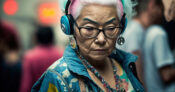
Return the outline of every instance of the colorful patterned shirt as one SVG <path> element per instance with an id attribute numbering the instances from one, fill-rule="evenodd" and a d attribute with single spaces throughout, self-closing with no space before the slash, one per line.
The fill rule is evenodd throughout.
<path id="1" fill-rule="evenodd" d="M 116 62 L 117 70 L 118 68 L 117 74 L 119 75 L 120 79 L 122 79 L 123 82 L 122 85 L 126 91 L 127 92 L 135 92 L 130 80 L 129 79 L 126 73 L 119 63 Z"/>

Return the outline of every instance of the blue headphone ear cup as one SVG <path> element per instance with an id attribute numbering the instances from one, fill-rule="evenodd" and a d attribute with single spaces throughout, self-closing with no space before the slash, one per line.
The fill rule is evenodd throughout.
<path id="1" fill-rule="evenodd" d="M 66 15 L 65 15 L 61 17 L 61 28 L 63 32 L 67 35 L 72 35 L 74 32 L 74 27 L 73 29 L 74 21 L 73 16 L 70 14 Z"/>
<path id="2" fill-rule="evenodd" d="M 67 35 L 71 35 L 71 28 L 70 27 L 69 18 L 65 15 L 61 17 L 61 28 L 63 32 Z"/>

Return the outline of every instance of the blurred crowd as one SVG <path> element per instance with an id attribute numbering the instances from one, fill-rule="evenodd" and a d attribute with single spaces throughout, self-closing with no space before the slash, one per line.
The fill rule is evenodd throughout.
<path id="1" fill-rule="evenodd" d="M 136 63 L 137 74 L 144 87 L 147 92 L 175 92 L 175 62 L 174 58 L 175 54 L 173 54 L 175 51 L 175 41 L 174 43 L 175 35 L 175 0 L 138 0 L 138 4 L 134 7 L 136 12 L 136 15 L 131 19 L 133 20 L 129 21 L 125 31 L 123 35 L 126 41 L 124 45 L 120 46 L 116 45 L 116 47 L 123 50 L 134 54 L 138 56 L 138 59 Z"/>
<path id="2" fill-rule="evenodd" d="M 35 43 L 35 46 L 29 50 L 27 50 L 22 56 L 20 53 L 20 42 L 16 29 L 11 26 L 7 23 L 1 21 L 0 25 L 2 30 L 0 32 L 0 72 L 1 74 L 0 78 L 1 88 L 0 87 L 1 92 L 30 92 L 31 89 L 33 85 L 44 72 L 52 63 L 60 58 L 63 54 L 63 48 L 57 48 L 59 47 L 54 45 L 54 37 L 53 30 L 51 27 L 47 26 L 39 26 L 36 30 L 33 35 Z"/>
<path id="3" fill-rule="evenodd" d="M 127 26 L 125 31 L 122 35 L 125 39 L 124 45 L 117 45 L 115 47 L 134 54 L 138 56 L 138 59 L 136 63 L 137 74 L 139 79 L 144 86 L 147 92 L 175 92 L 175 59 L 174 61 L 175 53 L 175 42 L 173 41 L 175 38 L 175 0 L 131 0 L 136 4 L 132 7 L 135 9 L 133 18 L 128 20 Z M 43 25 L 38 23 L 32 24 L 36 26 L 30 31 L 32 32 L 29 36 L 30 42 L 23 42 L 25 38 L 14 23 L 9 20 L 11 19 L 6 20 L 6 18 L 1 17 L 0 20 L 0 74 L 0 92 L 30 92 L 32 86 L 50 65 L 55 61 L 62 57 L 64 50 L 64 48 L 68 42 L 66 37 L 59 32 L 54 32 L 60 30 L 60 25 L 58 28 L 54 28 L 53 25 Z M 20 22 L 20 26 L 27 26 L 22 24 Z M 58 35 L 60 40 L 56 40 Z M 24 43 L 30 43 L 32 44 L 27 44 L 28 46 Z M 8 16 L 7 14 L 2 16 Z"/>

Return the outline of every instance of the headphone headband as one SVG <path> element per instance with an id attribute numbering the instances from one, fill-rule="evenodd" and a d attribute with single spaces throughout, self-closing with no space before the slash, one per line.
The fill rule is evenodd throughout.
<path id="1" fill-rule="evenodd" d="M 126 27 L 127 22 L 126 18 L 126 14 L 124 13 L 121 19 L 120 24 L 121 28 L 122 27 L 121 31 L 122 29 L 121 33 L 121 35 L 124 31 Z"/>
<path id="2" fill-rule="evenodd" d="M 71 1 L 72 0 L 68 0 L 68 2 L 66 4 L 65 10 L 65 14 L 68 15 L 68 9 L 70 5 Z"/>

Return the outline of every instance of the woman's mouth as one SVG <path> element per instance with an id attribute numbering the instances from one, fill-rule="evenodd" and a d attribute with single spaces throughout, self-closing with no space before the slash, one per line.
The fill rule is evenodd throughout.
<path id="1" fill-rule="evenodd" d="M 101 55 L 102 54 L 106 54 L 107 50 L 108 49 L 95 49 L 92 51 L 96 54 L 100 54 Z"/>

